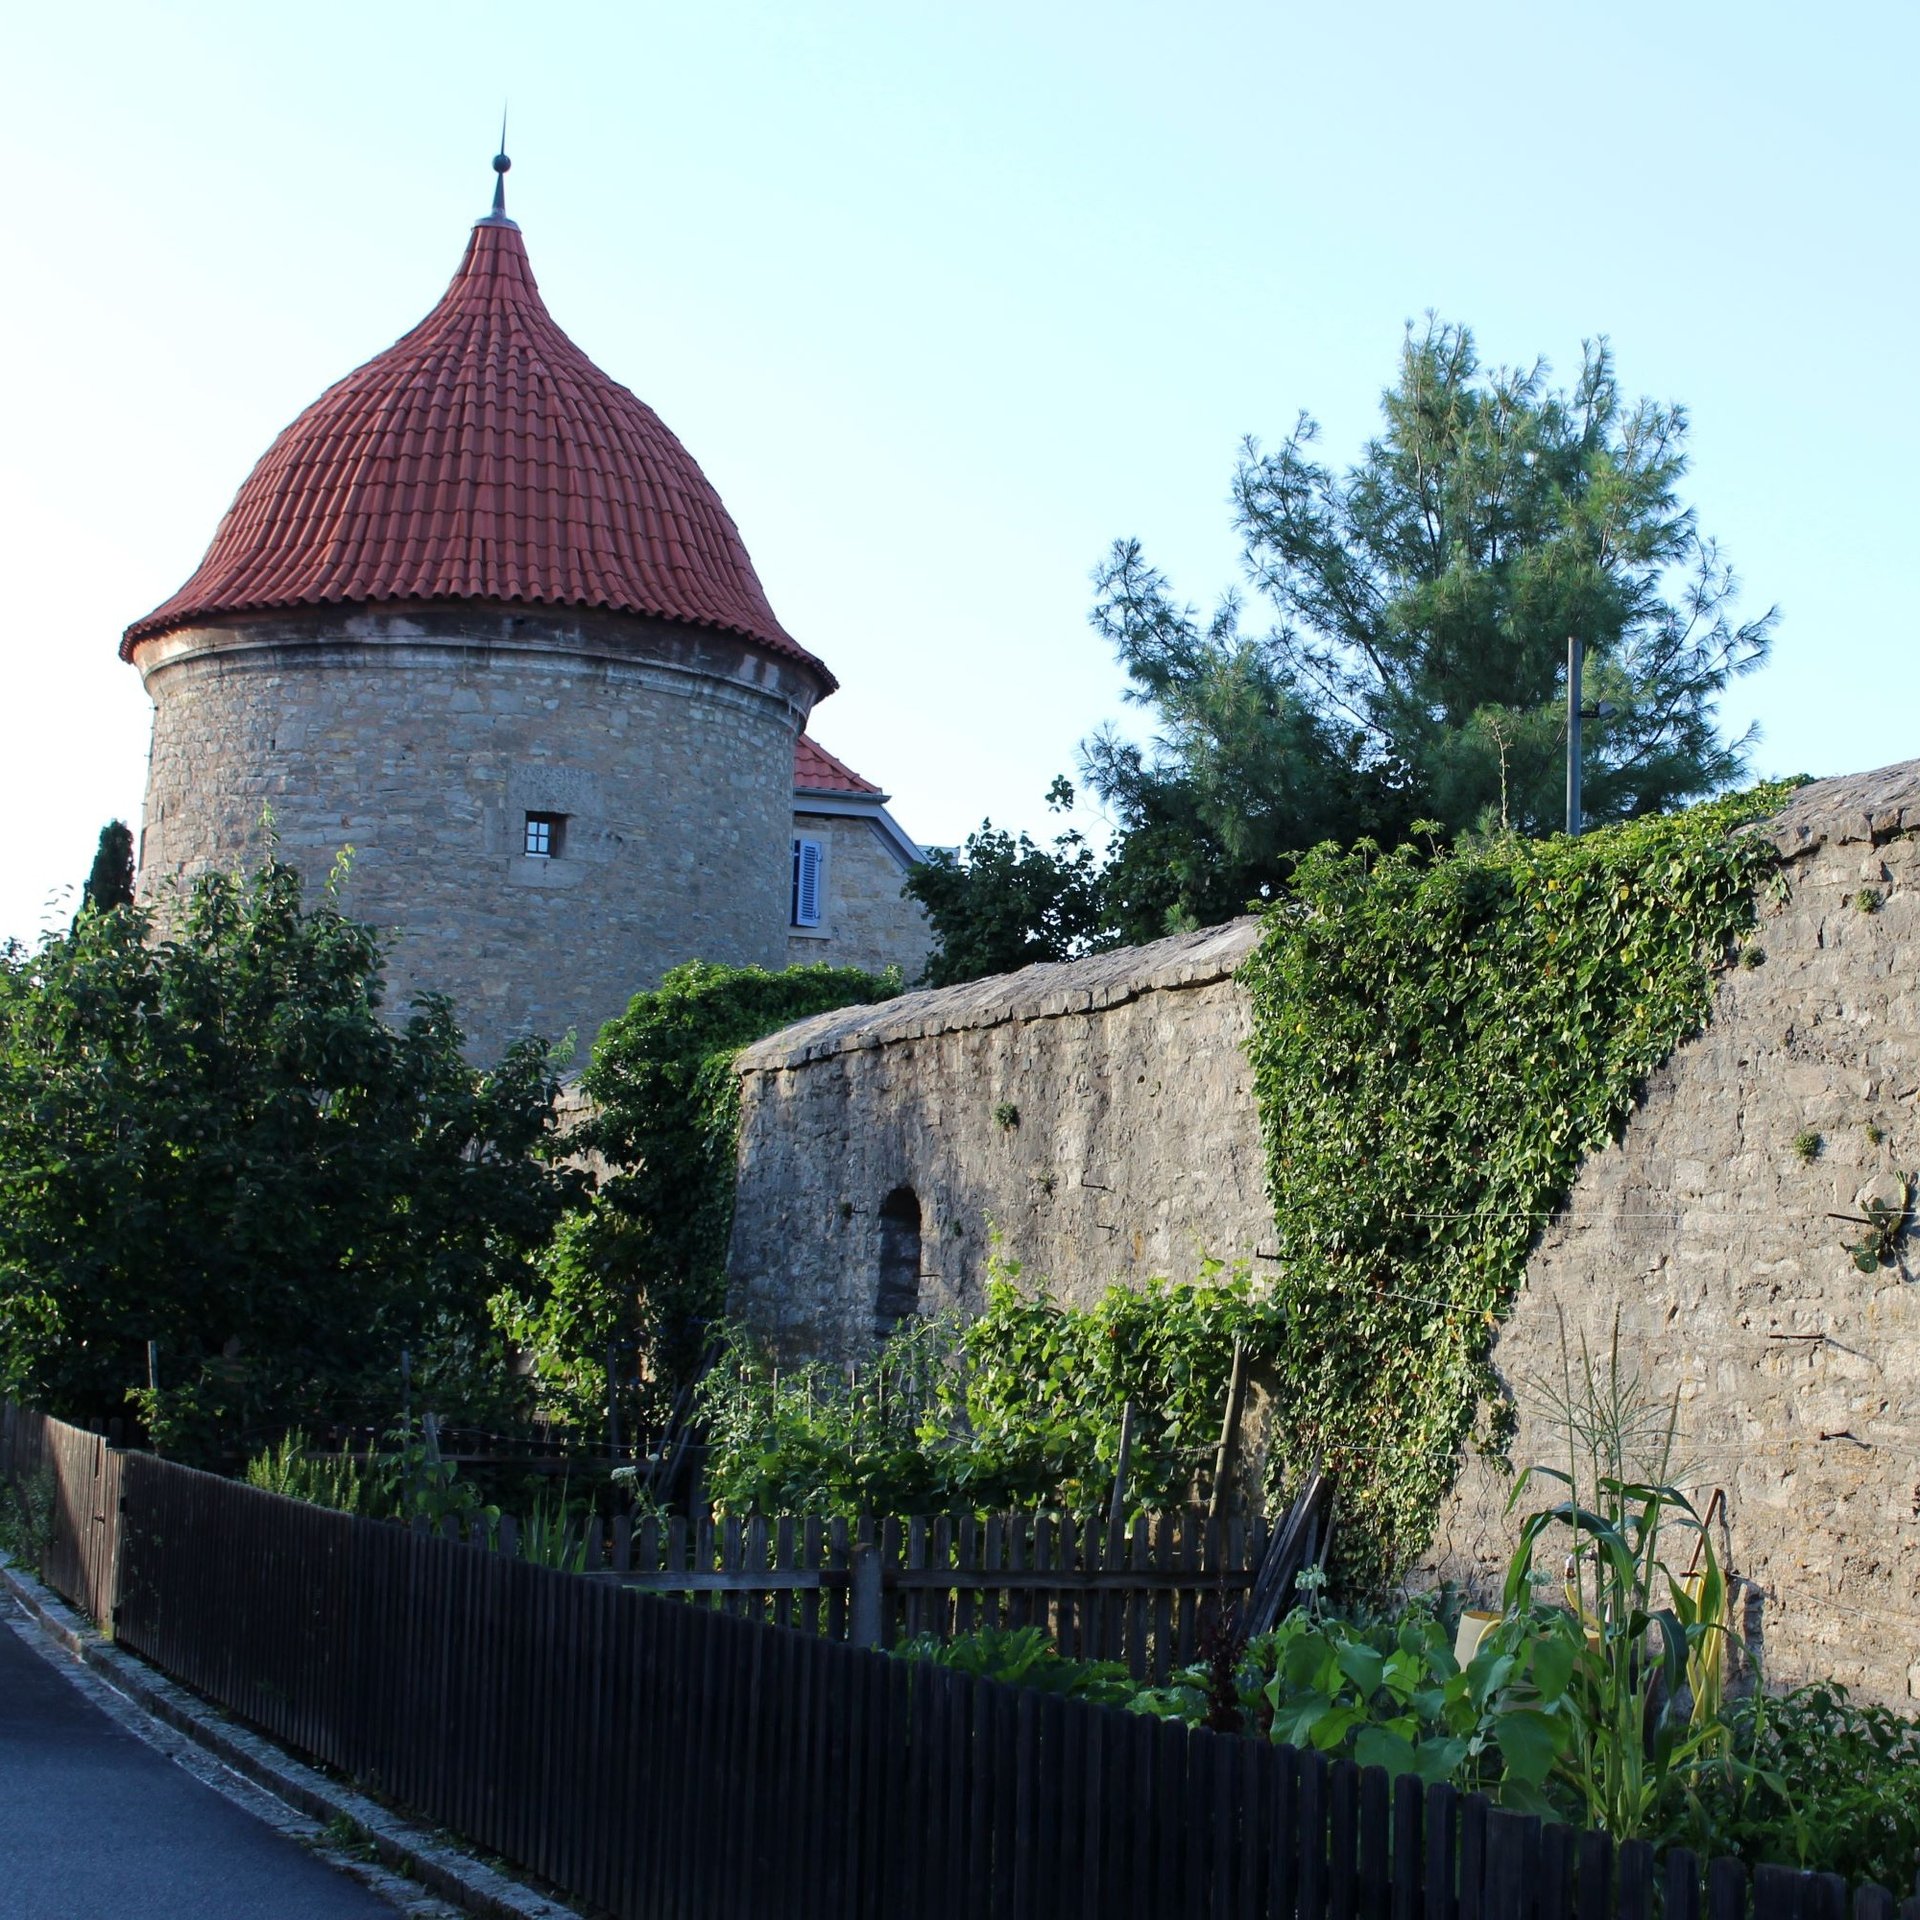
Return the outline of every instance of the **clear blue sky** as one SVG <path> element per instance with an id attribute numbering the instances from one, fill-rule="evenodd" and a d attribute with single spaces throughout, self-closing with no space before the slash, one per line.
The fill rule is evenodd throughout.
<path id="1" fill-rule="evenodd" d="M 1576 365 L 1583 335 L 1609 333 L 1626 390 L 1685 402 L 1694 417 L 1692 500 L 1747 582 L 1746 609 L 1784 608 L 1774 664 L 1735 692 L 1726 717 L 1762 725 L 1759 772 L 1851 770 L 1920 754 L 1909 600 L 1915 444 L 1912 78 L 1920 62 L 1920 9 L 1887 5 L 1211 4 L 579 4 L 342 0 L 326 5 L 77 3 L 12 10 L 4 123 L 6 430 L 0 441 L 7 698 L 0 702 L 0 933 L 34 934 L 49 895 L 81 877 L 104 819 L 139 816 L 149 710 L 116 636 L 192 571 L 234 489 L 276 432 L 324 386 L 406 330 L 438 297 L 487 198 L 500 98 L 511 96 L 512 203 L 555 316 L 591 355 L 660 410 L 722 490 L 783 620 L 844 682 L 816 719 L 821 740 L 894 792 L 896 816 L 924 842 L 955 842 L 983 816 L 1044 830 L 1043 789 L 1095 723 L 1119 712 L 1117 669 L 1086 624 L 1089 571 L 1115 536 L 1138 534 L 1185 594 L 1205 603 L 1235 576 L 1225 492 L 1239 436 L 1279 437 L 1306 406 L 1344 457 L 1368 432 L 1406 320 L 1430 308 L 1475 327 L 1487 358 Z"/>

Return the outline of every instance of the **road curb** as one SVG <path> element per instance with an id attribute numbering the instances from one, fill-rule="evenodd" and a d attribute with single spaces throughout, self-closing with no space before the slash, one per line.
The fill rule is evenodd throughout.
<path id="1" fill-rule="evenodd" d="M 480 1920 L 579 1920 L 578 1910 L 541 1894 L 460 1848 L 446 1835 L 424 1828 L 296 1759 L 269 1740 L 220 1715 L 197 1696 L 109 1642 L 47 1587 L 23 1572 L 0 1551 L 0 1586 L 32 1617 L 38 1628 L 143 1712 L 172 1729 L 234 1771 L 317 1822 L 348 1821 L 364 1833 L 381 1864 Z"/>

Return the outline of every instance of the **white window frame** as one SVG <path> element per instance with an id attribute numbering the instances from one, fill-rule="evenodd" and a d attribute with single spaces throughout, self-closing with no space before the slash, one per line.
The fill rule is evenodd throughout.
<path id="1" fill-rule="evenodd" d="M 522 851 L 523 857 L 534 860 L 549 861 L 560 858 L 563 851 L 567 819 L 566 815 L 543 809 L 526 810 L 523 822 Z M 533 843 L 537 831 L 544 836 L 545 845 L 537 849 Z"/>
<path id="2" fill-rule="evenodd" d="M 815 931 L 824 929 L 826 922 L 825 882 L 826 842 L 811 837 L 795 835 L 791 844 L 790 927 Z"/>

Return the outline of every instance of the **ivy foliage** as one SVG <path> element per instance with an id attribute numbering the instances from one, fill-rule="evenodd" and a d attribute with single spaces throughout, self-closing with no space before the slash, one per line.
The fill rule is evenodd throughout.
<path id="1" fill-rule="evenodd" d="M 1276 1339 L 1276 1308 L 1246 1277 L 1211 1263 L 1192 1284 L 1154 1280 L 1140 1291 L 1114 1285 L 1089 1309 L 1019 1290 L 1017 1263 L 998 1261 L 982 1313 L 967 1323 L 942 1318 L 916 1322 L 894 1335 L 868 1367 L 843 1372 L 818 1366 L 780 1369 L 739 1339 L 703 1385 L 710 1494 L 735 1512 L 919 1513 L 1052 1505 L 1083 1512 L 1106 1504 L 1116 1477 L 1123 1406 L 1136 1410 L 1128 1484 L 1133 1507 L 1157 1508 L 1183 1499 L 1217 1440 L 1235 1337 L 1260 1350 Z"/>
<path id="2" fill-rule="evenodd" d="M 696 1371 L 708 1328 L 724 1305 L 724 1266 L 734 1204 L 740 1089 L 733 1062 L 741 1047 L 811 1015 L 890 997 L 901 991 L 897 970 L 879 974 L 821 965 L 770 971 L 696 961 L 673 970 L 602 1029 L 581 1086 L 593 1109 L 570 1142 L 610 1168 L 590 1204 L 563 1224 L 546 1259 L 542 1294 L 501 1308 L 518 1342 L 530 1353 L 547 1404 L 591 1423 L 605 1407 L 604 1357 L 609 1344 L 621 1353 L 621 1373 L 640 1378 L 643 1403 L 631 1411 L 650 1414 Z M 625 1356 L 637 1345 L 639 1363 L 629 1369 Z"/>
<path id="3" fill-rule="evenodd" d="M 1240 977 L 1253 1005 L 1250 1049 L 1278 1234 L 1278 1291 L 1288 1331 L 1265 1360 L 1287 1417 L 1283 1469 L 1319 1456 L 1342 1475 L 1341 1573 L 1364 1587 L 1391 1581 L 1423 1547 L 1481 1409 L 1479 1443 L 1497 1450 L 1511 1426 L 1488 1355 L 1542 1223 L 1563 1203 L 1582 1157 L 1616 1139 L 1648 1074 L 1707 1021 L 1714 975 L 1754 919 L 1756 886 L 1773 859 L 1768 842 L 1736 830 L 1777 810 L 1788 788 L 1776 786 L 1571 839 L 1495 838 L 1445 850 L 1322 847 L 1304 857 Z"/>

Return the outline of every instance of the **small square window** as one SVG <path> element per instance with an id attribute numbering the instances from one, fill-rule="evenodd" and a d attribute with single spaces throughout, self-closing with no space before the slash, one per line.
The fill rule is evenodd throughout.
<path id="1" fill-rule="evenodd" d="M 525 816 L 523 851 L 528 858 L 557 859 L 562 853 L 566 816 L 543 812 L 528 812 Z"/>

